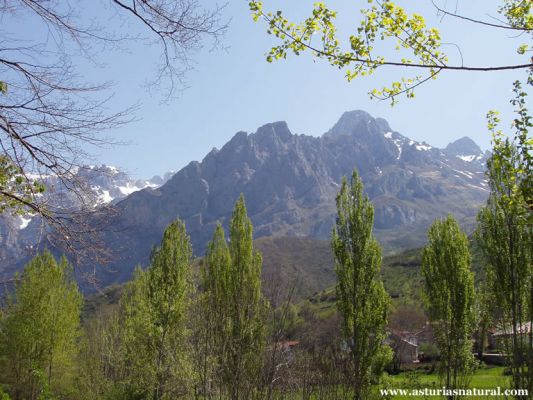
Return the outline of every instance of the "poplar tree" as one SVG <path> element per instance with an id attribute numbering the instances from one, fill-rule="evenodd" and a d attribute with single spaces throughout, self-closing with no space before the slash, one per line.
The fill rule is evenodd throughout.
<path id="1" fill-rule="evenodd" d="M 521 189 L 523 184 L 531 181 L 531 170 L 523 169 L 524 165 L 520 162 L 521 154 L 516 144 L 505 138 L 498 132 L 493 132 L 494 136 L 493 154 L 487 163 L 487 173 L 491 191 L 486 206 L 478 213 L 478 224 L 477 239 L 485 259 L 489 281 L 495 301 L 502 312 L 499 328 L 511 337 L 506 350 L 510 357 L 513 387 L 517 389 L 528 389 L 531 394 L 533 390 L 533 334 L 531 330 L 531 322 L 533 318 L 533 233 L 531 227 L 531 206 L 527 202 L 532 200 L 525 197 L 526 191 Z M 489 119 L 489 128 L 492 123 Z"/>
<path id="2" fill-rule="evenodd" d="M 80 315 L 82 303 L 82 297 L 72 276 L 72 269 L 64 257 L 58 263 L 52 254 L 46 251 L 29 262 L 26 266 L 12 293 L 8 297 L 5 314 L 0 323 L 0 382 L 14 400 L 32 400 L 54 395 L 65 395 L 70 388 L 72 381 L 77 351 L 76 345 L 80 335 Z"/>
<path id="3" fill-rule="evenodd" d="M 336 289 L 337 295 L 337 307 L 342 318 L 342 333 L 350 352 L 348 375 L 348 379 L 353 391 L 353 398 L 358 400 L 367 398 L 372 381 L 380 376 L 391 355 L 390 349 L 383 345 L 390 301 L 380 278 L 381 258 L 381 250 L 372 232 L 374 211 L 372 205 L 367 196 L 363 194 L 363 184 L 356 171 L 354 171 L 349 185 L 345 177 L 342 182 L 341 189 L 336 199 L 337 209 L 336 223 L 333 229 L 331 243 L 335 261 L 335 268 L 338 280 Z"/>
<path id="4" fill-rule="evenodd" d="M 229 283 L 231 263 L 231 257 L 222 226 L 217 224 L 212 240 L 208 245 L 205 258 L 200 271 L 201 285 L 205 291 L 200 298 L 201 311 L 200 325 L 199 329 L 201 338 L 197 344 L 200 355 L 199 369 L 202 392 L 207 396 L 211 395 L 218 387 L 219 392 L 223 392 L 223 383 L 222 372 L 224 360 L 224 352 L 229 341 L 228 329 L 230 304 L 232 300 L 229 296 Z"/>
<path id="5" fill-rule="evenodd" d="M 123 335 L 121 328 L 121 319 L 120 310 L 117 304 L 99 306 L 97 314 L 84 322 L 84 335 L 79 347 L 79 375 L 76 382 L 77 391 L 80 395 L 79 400 L 110 400 L 123 398 L 123 392 L 125 373 L 127 367 L 124 356 Z"/>
<path id="6" fill-rule="evenodd" d="M 262 256 L 253 247 L 253 230 L 251 222 L 247 215 L 244 197 L 241 195 L 235 206 L 230 224 L 230 244 L 226 242 L 223 229 L 220 225 L 216 228 L 213 239 L 208 247 L 202 278 L 206 297 L 207 314 L 213 323 L 211 325 L 217 377 L 223 389 L 232 400 L 247 399 L 252 396 L 257 385 L 262 364 L 262 356 L 265 340 L 265 324 L 267 304 L 261 293 Z"/>
<path id="7" fill-rule="evenodd" d="M 127 287 L 121 302 L 125 353 L 126 377 L 125 385 L 130 396 L 155 400 L 172 399 L 189 394 L 192 378 L 189 317 L 190 306 L 192 301 L 193 288 L 191 264 L 192 248 L 183 221 L 177 220 L 165 230 L 161 246 L 153 251 L 150 268 L 144 271 L 137 267 L 133 280 Z"/>
<path id="8" fill-rule="evenodd" d="M 475 299 L 474 278 L 470 267 L 471 261 L 468 238 L 461 230 L 455 219 L 451 215 L 444 219 L 435 221 L 430 228 L 428 234 L 428 245 L 423 249 L 422 260 L 422 271 L 425 281 L 428 314 L 433 324 L 435 339 L 441 358 L 441 373 L 444 378 L 446 388 L 451 389 L 465 387 L 473 366 L 472 343 L 472 335 L 475 323 Z"/>

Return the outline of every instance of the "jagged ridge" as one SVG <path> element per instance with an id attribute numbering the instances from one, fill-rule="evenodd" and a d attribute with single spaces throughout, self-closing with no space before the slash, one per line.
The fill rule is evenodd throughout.
<path id="1" fill-rule="evenodd" d="M 219 150 L 214 149 L 200 162 L 192 162 L 173 176 L 167 183 L 158 188 L 149 188 L 133 193 L 116 204 L 117 215 L 109 220 L 109 228 L 104 240 L 115 253 L 114 263 L 107 270 L 115 273 L 101 273 L 104 284 L 126 280 L 137 263 L 146 264 L 153 245 L 158 243 L 166 226 L 177 217 L 185 220 L 196 254 L 202 255 L 217 222 L 227 224 L 235 201 L 242 192 L 245 196 L 249 213 L 255 228 L 255 237 L 274 236 L 292 236 L 328 239 L 335 214 L 335 198 L 341 179 L 355 168 L 359 170 L 367 192 L 375 206 L 375 227 L 378 238 L 388 253 L 401 249 L 419 246 L 424 242 L 426 229 L 435 218 L 454 213 L 466 227 L 471 227 L 478 208 L 485 200 L 488 192 L 484 178 L 484 156 L 469 161 L 458 157 L 461 143 L 442 149 L 414 141 L 392 130 L 385 119 L 374 118 L 364 111 L 351 111 L 343 114 L 333 128 L 321 137 L 292 134 L 284 121 L 264 125 L 254 133 L 239 132 Z"/>

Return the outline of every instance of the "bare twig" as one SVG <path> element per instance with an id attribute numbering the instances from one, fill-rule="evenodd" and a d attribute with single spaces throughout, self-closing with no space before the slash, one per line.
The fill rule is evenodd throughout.
<path id="1" fill-rule="evenodd" d="M 480 20 L 468 17 L 457 13 L 457 11 L 453 12 L 448 11 L 438 6 L 435 0 L 431 0 L 433 5 L 437 10 L 439 12 L 443 14 L 443 16 L 449 16 L 466 21 L 473 23 L 495 28 L 512 30 L 524 32 L 525 31 L 533 31 L 533 30 L 525 27 L 515 27 L 504 23 L 498 24 Z"/>
<path id="2" fill-rule="evenodd" d="M 104 210 L 95 209 L 90 187 L 77 173 L 90 159 L 91 147 L 109 147 L 119 143 L 106 136 L 108 132 L 132 121 L 138 106 L 134 105 L 117 112 L 108 112 L 111 83 L 92 84 L 79 77 L 72 59 L 75 51 L 92 61 L 95 54 L 94 46 L 106 46 L 133 39 L 129 32 L 114 33 L 114 26 L 103 26 L 82 17 L 79 5 L 74 1 L 21 0 L 17 2 L 0 2 L 0 10 L 4 18 L 18 19 L 30 16 L 33 22 L 38 21 L 47 34 L 41 41 L 24 41 L 4 35 L 0 40 L 0 79 L 2 87 L 7 86 L 7 93 L 0 93 L 0 156 L 11 175 L 0 181 L 0 206 L 3 210 L 16 204 L 17 212 L 30 214 L 41 219 L 45 225 L 43 240 L 51 246 L 56 246 L 73 254 L 86 256 L 102 261 L 106 254 L 98 231 L 102 229 Z M 190 69 L 191 54 L 201 47 L 207 37 L 218 43 L 228 26 L 219 20 L 223 6 L 205 10 L 196 0 L 102 0 L 117 7 L 116 16 L 126 18 L 134 17 L 141 22 L 147 37 L 154 37 L 161 46 L 161 59 L 156 71 L 156 83 L 165 87 L 168 96 L 182 85 L 184 71 Z M 58 187 L 48 187 L 44 194 L 32 183 L 47 182 L 50 176 Z M 13 182 L 27 182 L 22 192 Z"/>

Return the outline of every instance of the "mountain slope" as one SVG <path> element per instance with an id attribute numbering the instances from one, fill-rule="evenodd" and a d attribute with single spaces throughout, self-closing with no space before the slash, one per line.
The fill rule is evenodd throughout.
<path id="1" fill-rule="evenodd" d="M 81 208 L 81 204 L 90 209 L 96 209 L 104 205 L 108 205 L 118 202 L 134 192 L 148 187 L 155 188 L 163 184 L 170 178 L 171 174 L 167 174 L 163 177 L 156 176 L 148 180 L 133 179 L 127 173 L 112 166 L 100 165 L 102 166 L 87 166 L 76 169 L 73 177 L 84 190 L 75 193 L 67 189 L 61 180 L 54 176 L 35 177 L 38 179 L 42 179 L 46 187 L 45 198 L 43 202 L 63 210 Z M 0 280 L 4 277 L 10 277 L 26 261 L 45 243 L 49 230 L 38 215 L 11 215 L 8 211 L 0 215 L 0 260 L 2 264 L 0 268 Z"/>
<path id="2" fill-rule="evenodd" d="M 196 253 L 201 256 L 217 222 L 227 224 L 235 201 L 241 193 L 245 195 L 248 211 L 254 225 L 255 238 L 270 236 L 290 236 L 328 239 L 335 214 L 335 198 L 342 176 L 349 175 L 354 167 L 360 171 L 367 192 L 374 203 L 376 234 L 388 253 L 404 248 L 420 246 L 424 242 L 426 229 L 433 220 L 451 212 L 459 218 L 467 228 L 472 226 L 476 212 L 488 194 L 484 177 L 484 158 L 466 161 L 457 156 L 456 151 L 441 150 L 412 140 L 390 129 L 386 120 L 374 118 L 362 111 L 346 112 L 334 127 L 321 137 L 292 134 L 285 122 L 278 122 L 265 125 L 252 134 L 239 132 L 219 150 L 214 149 L 200 162 L 192 162 L 173 176 L 166 184 L 157 189 L 146 189 L 133 194 L 117 204 L 118 213 L 111 223 L 115 231 L 106 234 L 106 242 L 116 251 L 117 260 L 112 266 L 117 272 L 114 277 L 106 276 L 104 280 L 126 280 L 136 262 L 146 264 L 151 247 L 159 241 L 166 226 L 178 216 L 185 221 Z"/>
<path id="3" fill-rule="evenodd" d="M 227 225 L 234 204 L 240 193 L 244 194 L 256 238 L 274 236 L 312 237 L 325 240 L 329 237 L 335 214 L 335 198 L 342 178 L 357 167 L 364 182 L 366 191 L 375 205 L 375 232 L 387 253 L 420 245 L 424 242 L 426 229 L 433 220 L 451 212 L 467 227 L 471 227 L 478 208 L 485 200 L 488 192 L 484 176 L 484 155 L 466 160 L 461 157 L 462 142 L 450 145 L 447 149 L 437 149 L 425 143 L 416 142 L 392 130 L 385 120 L 373 117 L 363 111 L 351 111 L 343 114 L 333 128 L 320 137 L 292 134 L 285 121 L 264 125 L 251 135 L 240 131 L 219 150 L 214 149 L 200 162 L 192 162 L 158 188 L 149 188 L 133 193 L 115 204 L 115 214 L 109 216 L 103 240 L 114 252 L 114 259 L 100 275 L 103 285 L 126 280 L 137 263 L 146 265 L 152 246 L 158 243 L 166 226 L 178 217 L 185 221 L 196 254 L 201 256 L 217 222 Z M 473 148 L 467 148 L 468 156 Z"/>
<path id="4" fill-rule="evenodd" d="M 307 299 L 316 304 L 319 309 L 331 309 L 335 307 L 335 291 L 336 275 L 334 269 L 334 263 L 329 240 L 278 236 L 261 238 L 254 241 L 254 247 L 262 253 L 263 259 L 262 285 L 264 294 L 268 297 L 272 292 L 276 295 L 281 294 L 281 298 L 269 299 L 273 303 L 285 301 L 288 292 L 294 286 L 291 301 L 295 304 Z M 421 248 L 416 248 L 403 251 L 393 255 L 382 257 L 381 277 L 386 290 L 396 304 L 411 304 L 422 306 L 423 277 L 421 273 L 422 253 Z M 117 304 L 122 292 L 123 285 L 119 284 L 110 287 L 97 294 L 88 297 L 85 306 L 85 314 L 92 314 L 103 304 Z M 483 264 L 481 254 L 471 241 L 472 269 L 477 279 L 483 279 Z M 199 265 L 200 260 L 196 260 L 195 267 Z"/>

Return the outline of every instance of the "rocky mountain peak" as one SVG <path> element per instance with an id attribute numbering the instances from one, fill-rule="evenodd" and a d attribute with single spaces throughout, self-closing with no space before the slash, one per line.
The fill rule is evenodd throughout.
<path id="1" fill-rule="evenodd" d="M 276 121 L 278 122 L 269 123 L 262 126 L 256 131 L 255 136 L 273 136 L 285 140 L 293 136 L 286 122 L 284 121 Z"/>
<path id="2" fill-rule="evenodd" d="M 481 161 L 485 157 L 481 149 L 471 138 L 465 136 L 447 145 L 445 149 L 446 154 L 450 156 L 458 158 L 466 162 Z"/>
<path id="3" fill-rule="evenodd" d="M 480 148 L 471 138 L 465 136 L 447 145 L 445 149 L 448 154 L 456 156 L 474 155 L 482 154 L 482 150 Z"/>
<path id="4" fill-rule="evenodd" d="M 325 133 L 323 136 L 333 138 L 343 136 L 351 136 L 363 138 L 365 137 L 374 136 L 377 134 L 383 134 L 391 130 L 387 121 L 381 118 L 375 118 L 365 111 L 361 110 L 355 110 L 343 113 L 341 117 L 331 130 Z"/>
<path id="5" fill-rule="evenodd" d="M 225 144 L 224 147 L 228 146 L 232 147 L 230 146 L 240 145 L 246 142 L 248 134 L 244 131 L 238 131 L 230 140 L 230 141 Z"/>

